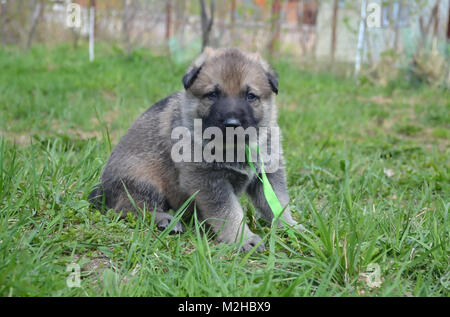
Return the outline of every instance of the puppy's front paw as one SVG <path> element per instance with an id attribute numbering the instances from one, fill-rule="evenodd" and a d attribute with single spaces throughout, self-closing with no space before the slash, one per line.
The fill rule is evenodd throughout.
<path id="1" fill-rule="evenodd" d="M 302 233 L 306 231 L 305 227 L 294 220 L 290 220 L 292 221 L 287 222 L 289 221 L 284 222 L 288 225 L 288 226 L 293 228 L 295 230 L 300 231 L 298 232 Z M 278 228 L 283 228 L 284 226 L 283 222 L 280 220 L 278 224 Z"/>
<path id="2" fill-rule="evenodd" d="M 157 224 L 158 229 L 162 231 L 166 229 L 169 225 L 173 218 L 167 218 L 160 220 Z M 181 223 L 179 222 L 175 224 L 175 225 L 172 229 L 169 234 L 179 234 L 183 232 L 183 228 Z"/>
<path id="3" fill-rule="evenodd" d="M 241 251 L 244 252 L 248 252 L 252 250 L 257 244 L 258 246 L 257 248 L 256 251 L 259 252 L 261 252 L 265 250 L 265 246 L 263 242 L 262 241 L 259 245 L 258 244 L 262 239 L 258 236 L 258 235 L 254 234 L 248 238 L 243 244 L 241 248 Z"/>

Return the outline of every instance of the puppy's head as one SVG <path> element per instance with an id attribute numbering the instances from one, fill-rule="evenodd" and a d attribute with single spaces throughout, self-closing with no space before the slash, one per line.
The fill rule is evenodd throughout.
<path id="1" fill-rule="evenodd" d="M 217 127 L 225 131 L 227 127 L 241 127 L 246 128 L 251 127 L 272 126 L 276 120 L 276 110 L 273 96 L 278 93 L 278 87 L 277 74 L 258 54 L 246 53 L 236 49 L 212 49 L 208 48 L 191 64 L 182 80 L 187 96 L 191 99 L 189 113 L 190 119 L 202 119 L 203 127 Z"/>

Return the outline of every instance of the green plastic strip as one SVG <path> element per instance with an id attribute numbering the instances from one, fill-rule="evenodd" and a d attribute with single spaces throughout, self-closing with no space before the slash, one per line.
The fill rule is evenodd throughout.
<path id="1" fill-rule="evenodd" d="M 247 160 L 249 165 L 255 174 L 262 183 L 264 195 L 268 204 L 272 211 L 275 217 L 276 218 L 280 217 L 280 219 L 287 229 L 288 234 L 293 235 L 293 232 L 285 222 L 283 218 L 280 216 L 284 210 L 269 181 L 265 172 L 263 163 L 261 160 L 261 173 L 262 179 L 258 174 L 255 168 L 251 158 L 251 153 L 250 149 L 248 145 L 246 145 L 246 150 Z M 259 154 L 259 147 L 256 148 Z"/>

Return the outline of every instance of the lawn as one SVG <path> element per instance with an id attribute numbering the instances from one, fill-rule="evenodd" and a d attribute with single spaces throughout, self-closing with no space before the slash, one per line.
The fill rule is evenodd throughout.
<path id="1" fill-rule="evenodd" d="M 8 47 L 0 49 L 0 296 L 392 296 L 450 296 L 449 243 L 450 169 L 450 93 L 443 88 L 409 85 L 400 81 L 385 87 L 379 87 L 324 72 L 314 73 L 302 70 L 285 60 L 272 63 L 280 75 L 280 92 L 277 98 L 293 215 L 308 231 L 294 236 L 262 226 L 248 200 L 241 198 L 252 229 L 265 238 L 267 251 L 257 254 L 236 253 L 232 246 L 214 243 L 194 218 L 187 226 L 187 232 L 181 235 L 169 235 L 156 229 L 147 214 L 120 220 L 113 211 L 102 213 L 89 207 L 86 197 L 98 181 L 103 167 L 112 148 L 140 113 L 157 101 L 182 88 L 181 78 L 188 64 L 179 65 L 171 62 L 170 58 L 153 56 L 148 52 L 140 50 L 126 57 L 120 49 L 100 46 L 94 63 L 89 63 L 85 46 L 75 51 L 69 46 L 62 45 L 51 48 L 36 46 L 28 52 Z M 78 264 L 81 269 L 80 287 L 68 287 L 67 282 L 71 278 L 70 263 Z"/>

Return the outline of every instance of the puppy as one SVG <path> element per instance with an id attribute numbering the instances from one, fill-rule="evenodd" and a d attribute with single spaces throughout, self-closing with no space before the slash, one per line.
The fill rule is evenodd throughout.
<path id="1" fill-rule="evenodd" d="M 282 216 L 284 223 L 301 228 L 292 217 L 288 205 L 289 200 L 281 147 L 279 145 L 279 134 L 275 96 L 278 92 L 277 74 L 259 55 L 243 52 L 237 49 L 207 49 L 190 65 L 182 80 L 185 89 L 160 101 L 148 109 L 137 119 L 112 152 L 103 171 L 100 184 L 90 195 L 90 200 L 98 206 L 103 202 L 106 206 L 124 214 L 135 209 L 129 199 L 130 195 L 137 206 L 153 212 L 157 226 L 161 229 L 167 227 L 172 219 L 168 209 L 176 210 L 195 193 L 195 204 L 199 217 L 207 223 L 217 235 L 219 241 L 231 243 L 243 240 L 242 249 L 247 252 L 257 245 L 258 252 L 265 249 L 259 236 L 250 231 L 244 219 L 244 213 L 238 199 L 241 194 L 247 193 L 258 212 L 267 221 L 271 222 L 274 216 L 266 200 L 260 176 L 262 163 L 266 165 L 266 175 L 280 202 L 285 209 Z M 255 143 L 271 151 L 270 158 L 265 161 L 258 156 Z M 256 159 L 252 169 L 249 163 L 249 156 L 245 154 L 245 148 L 250 145 Z M 237 134 L 230 136 L 229 131 L 251 131 L 258 131 L 251 138 L 249 133 L 240 138 Z M 173 232 L 183 231 L 180 223 L 174 226 Z M 215 137 L 213 141 L 204 138 L 204 134 Z M 273 134 L 278 134 L 278 138 L 272 138 Z"/>

